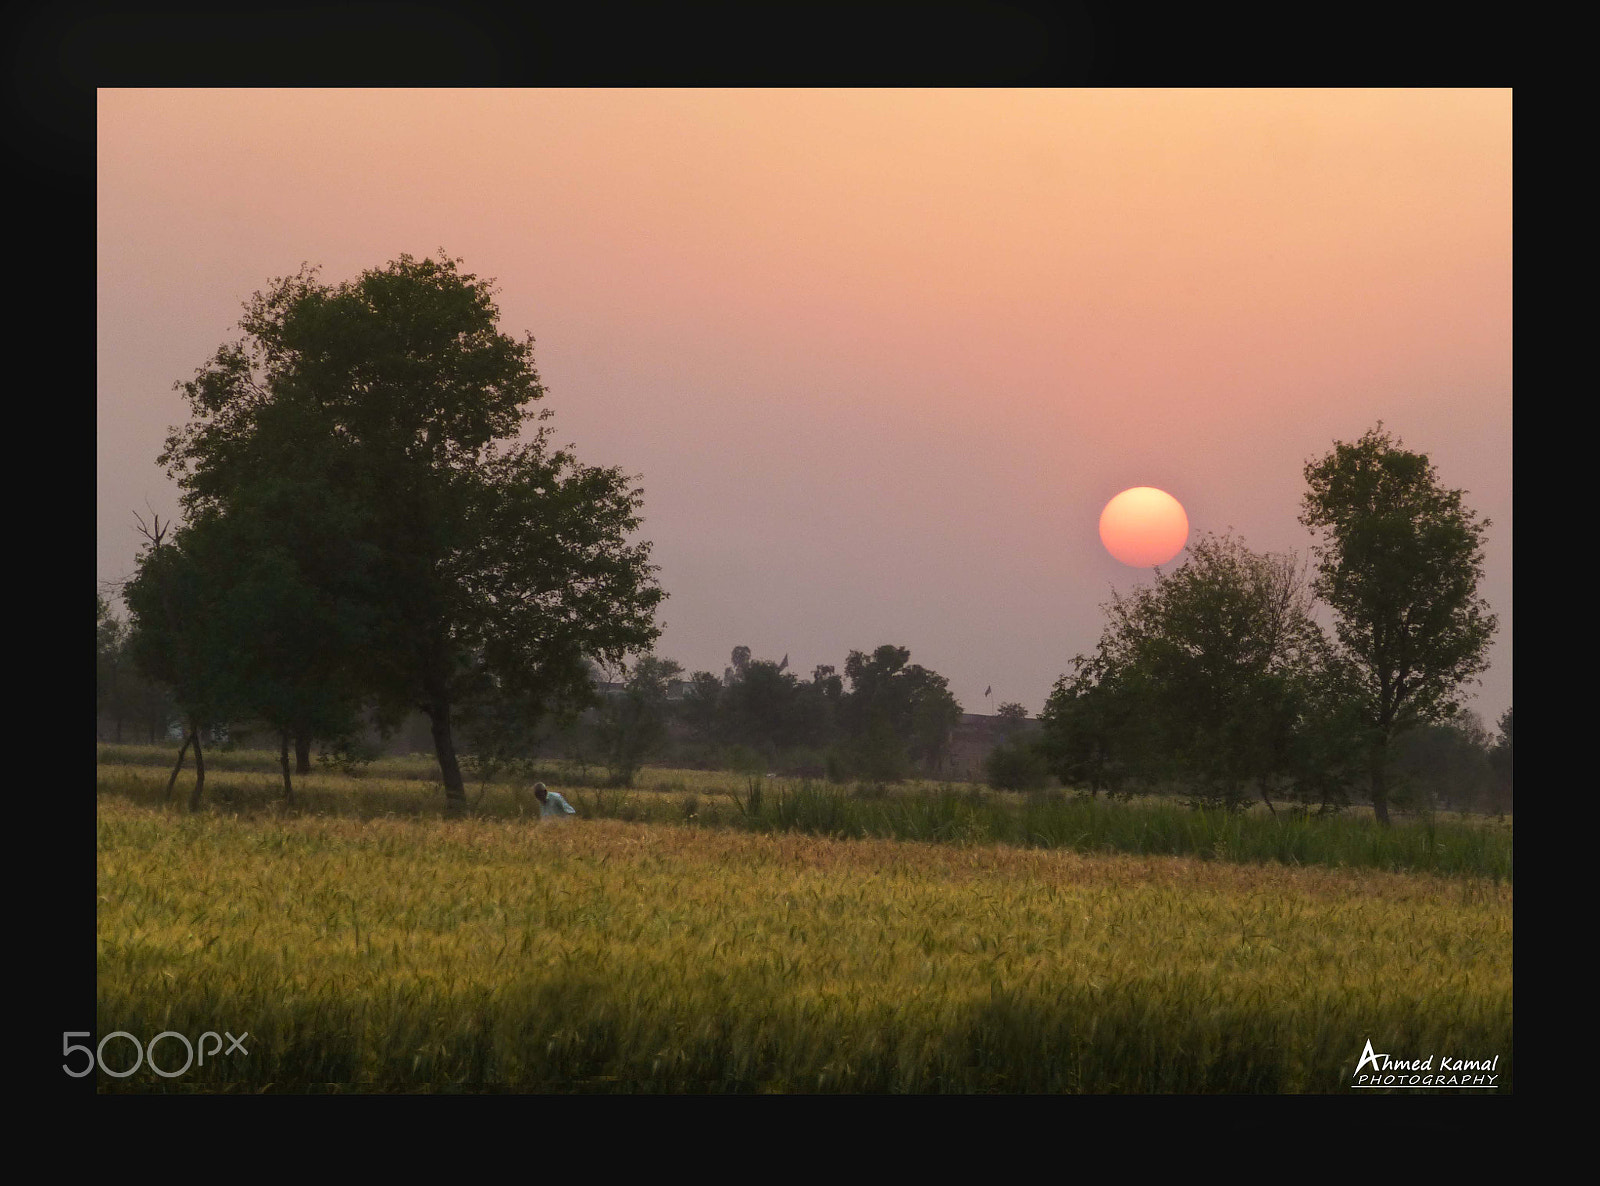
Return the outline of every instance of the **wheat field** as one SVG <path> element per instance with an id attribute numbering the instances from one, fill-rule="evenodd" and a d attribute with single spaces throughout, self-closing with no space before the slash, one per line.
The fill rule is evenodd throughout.
<path id="1" fill-rule="evenodd" d="M 97 809 L 97 1033 L 248 1032 L 248 1054 L 213 1060 L 179 1078 L 97 1076 L 104 1091 L 1163 1092 L 1343 1092 L 1366 1041 L 1402 1056 L 1499 1057 L 1498 1092 L 1511 1090 L 1511 885 L 1491 879 L 960 843 L 859 839 L 593 818 L 558 827 L 523 819 L 204 812 L 191 816 L 120 791 L 116 769 L 103 770 Z"/>

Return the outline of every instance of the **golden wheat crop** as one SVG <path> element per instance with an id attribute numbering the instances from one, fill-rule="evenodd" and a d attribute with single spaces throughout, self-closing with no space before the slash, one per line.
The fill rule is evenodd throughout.
<path id="1" fill-rule="evenodd" d="M 1343 1089 L 1366 1038 L 1403 1050 L 1502 1055 L 1502 1087 L 1509 1089 L 1512 891 L 1507 885 L 1415 875 L 876 840 L 855 841 L 594 820 L 557 828 L 526 821 L 188 816 L 101 795 L 98 811 L 97 1016 L 99 1032 L 250 1031 L 251 1053 L 169 1082 L 141 1072 L 106 1089 L 292 1089 L 1301 1091 Z"/>

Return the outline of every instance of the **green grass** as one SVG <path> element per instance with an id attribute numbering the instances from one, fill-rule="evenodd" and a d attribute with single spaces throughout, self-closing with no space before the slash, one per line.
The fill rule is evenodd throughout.
<path id="1" fill-rule="evenodd" d="M 633 790 L 598 788 L 572 765 L 550 761 L 537 774 L 567 797 L 585 818 L 804 834 L 856 839 L 875 838 L 962 844 L 996 844 L 1075 851 L 1198 857 L 1203 860 L 1425 872 L 1510 882 L 1513 876 L 1513 828 L 1485 817 L 1409 817 L 1386 829 L 1365 812 L 1328 816 L 1289 812 L 1197 810 L 1164 798 L 1127 803 L 1050 792 L 1029 796 L 966 786 L 921 783 L 891 788 L 847 787 L 784 779 L 752 779 L 724 773 L 646 768 Z M 295 779 L 301 814 L 438 817 L 444 812 L 436 765 L 430 757 L 386 758 L 356 778 L 323 772 Z M 276 753 L 245 751 L 208 756 L 207 797 L 215 809 L 278 813 L 281 784 Z M 98 787 L 151 805 L 159 802 L 177 749 L 101 746 Z M 480 819 L 515 819 L 533 812 L 525 785 L 469 783 L 468 790 Z M 181 803 L 193 778 L 192 764 L 181 777 L 173 798 Z"/>

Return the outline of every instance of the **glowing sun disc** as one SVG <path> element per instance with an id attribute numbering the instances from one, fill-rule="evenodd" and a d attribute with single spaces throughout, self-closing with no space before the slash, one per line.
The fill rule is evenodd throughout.
<path id="1" fill-rule="evenodd" d="M 1189 525 L 1184 508 L 1172 495 L 1153 487 L 1134 487 L 1118 494 L 1107 503 L 1100 516 L 1099 533 L 1104 546 L 1114 558 L 1129 566 L 1148 567 L 1166 563 L 1179 554 L 1188 539 Z"/>

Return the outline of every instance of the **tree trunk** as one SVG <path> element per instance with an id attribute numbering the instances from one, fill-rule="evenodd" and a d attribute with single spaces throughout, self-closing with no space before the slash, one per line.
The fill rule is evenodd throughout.
<path id="1" fill-rule="evenodd" d="M 295 733 L 294 739 L 296 758 L 295 773 L 304 775 L 311 773 L 311 759 L 310 755 L 312 740 L 310 732 L 306 730 L 300 730 Z"/>
<path id="2" fill-rule="evenodd" d="M 193 744 L 196 758 L 197 778 L 189 800 L 189 808 L 192 813 L 199 810 L 202 798 L 205 774 L 199 726 L 195 724 L 192 728 Z"/>
<path id="3" fill-rule="evenodd" d="M 189 747 L 193 739 L 192 735 L 186 734 L 183 745 L 169 780 L 164 797 L 164 801 L 170 799 L 177 777 L 180 772 Z"/>
<path id="4" fill-rule="evenodd" d="M 286 729 L 281 731 L 281 741 L 280 760 L 282 771 L 284 787 L 284 801 L 292 806 L 294 801 L 289 758 L 290 732 Z"/>
<path id="5" fill-rule="evenodd" d="M 446 798 L 446 815 L 453 816 L 463 814 L 466 803 L 464 784 L 453 743 L 449 699 L 442 692 L 433 697 L 426 710 L 430 718 L 435 749 L 443 780 Z"/>
<path id="6" fill-rule="evenodd" d="M 1371 794 L 1375 817 L 1381 826 L 1389 827 L 1391 823 L 1388 810 L 1385 754 L 1381 752 L 1373 758 L 1371 769 Z"/>

